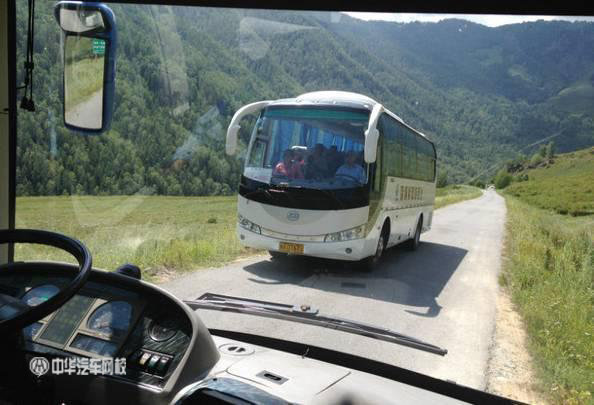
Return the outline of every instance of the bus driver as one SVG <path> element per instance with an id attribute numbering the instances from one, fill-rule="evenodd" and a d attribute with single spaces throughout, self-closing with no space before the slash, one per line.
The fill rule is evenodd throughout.
<path id="1" fill-rule="evenodd" d="M 356 152 L 352 151 L 348 151 L 346 156 L 345 163 L 337 169 L 335 176 L 339 177 L 341 176 L 349 178 L 357 181 L 362 184 L 364 184 L 366 180 L 366 175 L 364 169 L 360 165 L 355 163 L 357 158 Z"/>

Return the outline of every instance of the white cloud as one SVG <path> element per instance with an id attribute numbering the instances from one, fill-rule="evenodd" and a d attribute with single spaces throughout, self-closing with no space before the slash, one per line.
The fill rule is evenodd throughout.
<path id="1" fill-rule="evenodd" d="M 464 19 L 470 21 L 490 27 L 494 27 L 509 24 L 542 20 L 548 21 L 555 20 L 578 21 L 587 21 L 594 22 L 594 17 L 555 16 L 530 16 L 508 15 L 481 15 L 459 14 L 429 14 L 407 13 L 383 13 L 361 12 L 344 12 L 352 17 L 363 20 L 378 20 L 391 21 L 405 23 L 416 21 L 429 22 L 437 22 L 445 19 L 452 18 Z"/>

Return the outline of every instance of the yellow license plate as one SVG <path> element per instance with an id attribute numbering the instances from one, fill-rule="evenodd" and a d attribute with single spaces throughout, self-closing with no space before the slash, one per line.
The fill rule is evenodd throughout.
<path id="1" fill-rule="evenodd" d="M 279 245 L 279 249 L 281 252 L 293 254 L 303 254 L 304 252 L 304 245 L 302 244 L 290 243 L 284 242 L 280 242 Z"/>

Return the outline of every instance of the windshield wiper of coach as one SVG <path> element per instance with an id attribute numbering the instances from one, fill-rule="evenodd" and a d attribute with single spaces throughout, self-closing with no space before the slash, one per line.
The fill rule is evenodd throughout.
<path id="1" fill-rule="evenodd" d="M 398 333 L 391 330 L 347 319 L 322 315 L 307 305 L 289 305 L 241 298 L 210 293 L 204 293 L 199 299 L 183 301 L 194 310 L 199 309 L 217 310 L 254 315 L 298 322 L 342 331 L 402 345 L 443 356 L 447 354 L 447 350 L 415 338 Z"/>
<path id="2" fill-rule="evenodd" d="M 257 194 L 264 194 L 270 201 L 274 200 L 274 196 L 272 196 L 270 192 L 266 188 L 262 187 L 258 187 L 257 189 L 247 192 L 244 196 L 245 198 L 249 198 Z"/>

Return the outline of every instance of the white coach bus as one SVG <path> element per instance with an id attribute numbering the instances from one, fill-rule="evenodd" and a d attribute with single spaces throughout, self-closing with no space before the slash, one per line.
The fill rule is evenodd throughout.
<path id="1" fill-rule="evenodd" d="M 368 97 L 355 93 L 332 91 L 320 91 L 301 95 L 296 98 L 257 102 L 244 106 L 235 113 L 227 131 L 226 150 L 229 155 L 235 154 L 240 120 L 247 115 L 257 113 L 258 117 L 250 139 L 238 195 L 238 236 L 242 245 L 268 250 L 273 258 L 291 254 L 355 261 L 362 260 L 365 269 L 371 270 L 376 265 L 386 248 L 405 242 L 414 250 L 418 247 L 420 234 L 431 227 L 435 195 L 436 153 L 433 143 L 379 103 Z"/>

